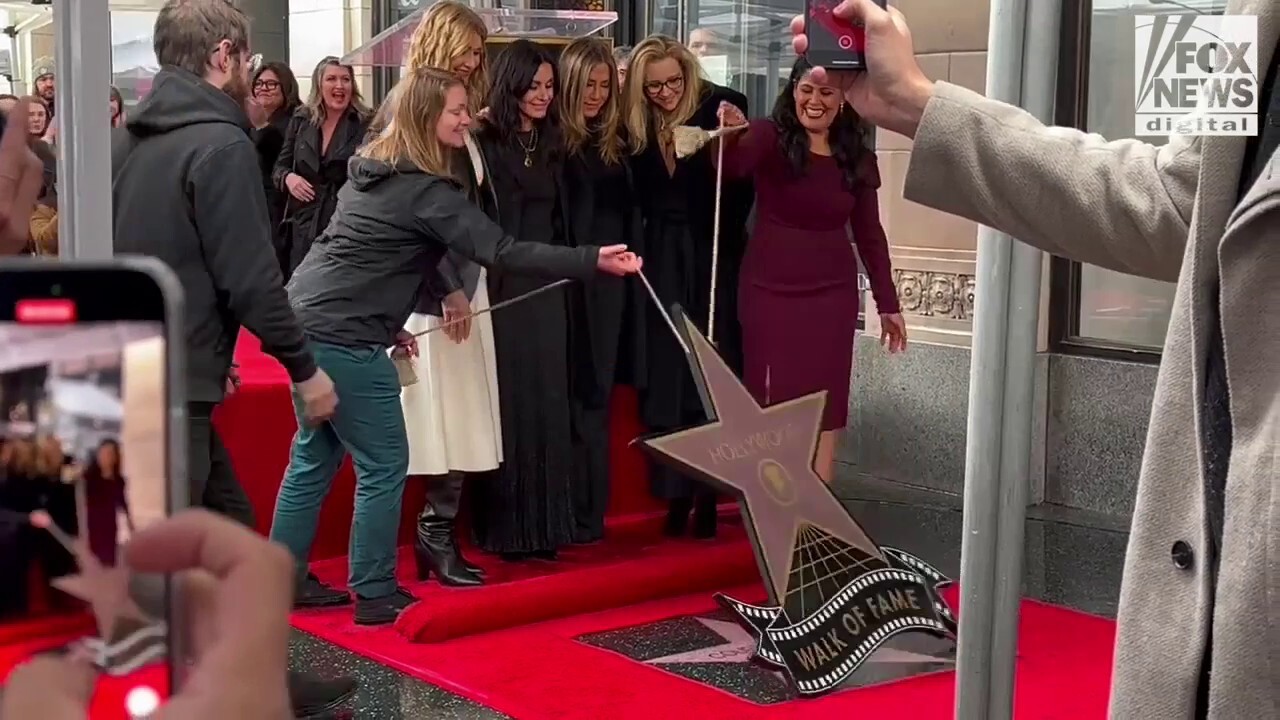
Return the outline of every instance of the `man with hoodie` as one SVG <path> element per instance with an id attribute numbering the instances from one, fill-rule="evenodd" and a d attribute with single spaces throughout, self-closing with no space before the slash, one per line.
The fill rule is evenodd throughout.
<path id="1" fill-rule="evenodd" d="M 172 267 L 185 289 L 188 362 L 188 435 L 192 501 L 253 527 L 253 512 L 210 418 L 215 407 L 223 398 L 241 325 L 261 339 L 263 349 L 282 363 L 294 385 L 294 393 L 308 423 L 324 423 L 334 414 L 337 398 L 332 381 L 316 364 L 288 301 L 274 253 L 256 152 L 248 133 L 250 126 L 244 105 L 249 96 L 249 21 L 229 0 L 168 0 L 159 12 L 154 29 L 154 50 L 161 66 L 151 92 L 113 138 L 114 251 L 155 256 Z M 290 688 L 297 716 L 317 715 L 341 703 L 355 691 L 351 679 L 325 681 L 291 675 Z"/>

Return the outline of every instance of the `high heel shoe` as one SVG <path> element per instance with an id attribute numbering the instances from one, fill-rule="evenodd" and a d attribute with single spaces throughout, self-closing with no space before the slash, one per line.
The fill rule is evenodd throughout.
<path id="1" fill-rule="evenodd" d="M 430 478 L 427 489 L 427 502 L 419 516 L 414 550 L 419 580 L 427 580 L 433 572 L 441 584 L 447 586 L 474 586 L 483 584 L 481 573 L 462 556 L 456 540 L 456 519 L 461 493 L 462 477 L 452 474 L 442 478 Z"/>

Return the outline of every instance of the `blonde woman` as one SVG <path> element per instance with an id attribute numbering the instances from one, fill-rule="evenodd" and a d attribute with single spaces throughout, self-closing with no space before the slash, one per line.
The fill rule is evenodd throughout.
<path id="1" fill-rule="evenodd" d="M 415 551 L 419 578 L 426 580 L 433 571 L 441 585 L 464 586 L 481 584 L 483 572 L 461 555 L 456 536 L 456 520 L 466 474 L 496 470 L 502 461 L 503 451 L 492 318 L 485 314 L 468 321 L 461 319 L 490 306 L 485 268 L 452 251 L 438 267 L 458 289 L 443 298 L 426 291 L 404 327 L 413 334 L 454 322 L 421 338 L 419 356 L 413 360 L 419 382 L 402 390 L 401 398 L 409 444 L 409 475 L 426 476 L 426 500 L 418 518 Z M 464 4 L 447 0 L 431 7 L 410 39 L 406 65 L 409 69 L 436 68 L 453 71 L 468 89 L 468 111 L 474 116 L 488 87 L 485 45 L 488 31 L 479 16 Z M 463 136 L 466 148 L 453 151 L 457 175 L 471 201 L 480 206 L 496 202 L 480 149 L 469 132 Z"/>
<path id="2" fill-rule="evenodd" d="M 623 243 L 642 253 L 643 230 L 623 132 L 620 91 L 614 54 L 603 39 L 587 37 L 574 40 L 560 55 L 561 93 L 556 97 L 566 153 L 564 172 L 571 236 L 596 241 Z M 638 385 L 644 366 L 644 318 L 649 298 L 636 278 L 603 278 L 571 293 L 575 379 L 572 394 L 577 478 L 572 491 L 574 503 L 575 543 L 602 540 L 609 493 L 609 399 L 614 384 Z"/>
<path id="3" fill-rule="evenodd" d="M 708 316 L 715 185 L 712 146 L 684 160 L 675 158 L 671 129 L 684 124 L 711 129 L 718 126 L 718 106 L 726 101 L 746 113 L 746 98 L 738 92 L 710 83 L 701 74 L 697 60 L 687 48 L 669 37 L 657 35 L 645 39 L 632 50 L 626 90 L 625 121 L 637 186 L 646 190 L 638 196 L 645 221 L 646 274 L 666 308 L 678 302 L 705 331 Z M 649 312 L 646 324 L 646 375 L 642 401 L 642 418 L 651 431 L 668 431 L 706 420 L 684 353 L 659 313 Z M 737 268 L 745 245 L 745 225 L 752 199 L 750 183 L 726 181 L 722 195 L 716 329 L 716 344 L 732 365 L 740 366 L 740 335 L 735 318 Z M 694 515 L 693 535 L 706 538 L 716 534 L 715 497 L 710 488 L 655 463 L 651 471 L 652 492 L 670 502 L 666 530 L 672 536 L 685 533 L 691 511 Z"/>
<path id="4" fill-rule="evenodd" d="M 348 583 L 356 598 L 355 623 L 369 625 L 391 623 L 415 598 L 397 583 L 395 570 L 397 533 L 409 456 L 398 375 L 386 349 L 397 346 L 412 355 L 419 353 L 415 338 L 404 330 L 425 280 L 442 291 L 453 290 L 438 274 L 425 278 L 422 269 L 436 267 L 449 249 L 506 273 L 589 279 L 599 270 L 617 275 L 638 271 L 641 261 L 623 246 L 567 248 L 516 242 L 458 190 L 455 152 L 464 148 L 470 124 L 466 90 L 454 73 L 423 68 L 409 71 L 391 95 L 394 121 L 352 158 L 349 182 L 339 190 L 339 208 L 327 229 L 297 269 L 287 289 L 317 363 L 334 380 L 343 410 L 323 425 L 311 426 L 299 415 L 288 467 L 278 495 L 270 537 L 288 548 L 297 562 L 297 581 L 315 604 L 345 602 L 346 594 L 307 576 L 307 564 L 323 501 L 345 453 L 352 454 L 356 483 Z"/>
<path id="5" fill-rule="evenodd" d="M 342 64 L 337 57 L 326 57 L 315 66 L 309 98 L 295 113 L 288 123 L 283 143 L 272 172 L 273 183 L 282 192 L 287 194 L 283 247 L 277 251 L 288 258 L 285 281 L 305 256 L 314 241 L 326 228 L 335 210 L 337 193 L 347 179 L 347 163 L 364 137 L 371 114 L 356 84 L 352 67 Z"/>

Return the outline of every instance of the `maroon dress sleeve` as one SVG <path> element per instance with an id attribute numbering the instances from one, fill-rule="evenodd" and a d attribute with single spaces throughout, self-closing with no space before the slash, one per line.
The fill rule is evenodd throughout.
<path id="1" fill-rule="evenodd" d="M 864 155 L 858 172 L 854 206 L 850 219 L 855 245 L 869 278 L 874 301 L 878 314 L 895 314 L 901 312 L 892 273 L 887 238 L 879 217 L 878 204 L 878 191 L 880 179 L 876 157 L 871 151 Z"/>
<path id="2" fill-rule="evenodd" d="M 776 129 L 772 121 L 767 119 L 758 119 L 750 122 L 747 130 L 734 132 L 726 136 L 724 158 L 726 176 L 733 178 L 742 178 L 754 175 L 762 161 L 777 144 L 777 136 Z"/>

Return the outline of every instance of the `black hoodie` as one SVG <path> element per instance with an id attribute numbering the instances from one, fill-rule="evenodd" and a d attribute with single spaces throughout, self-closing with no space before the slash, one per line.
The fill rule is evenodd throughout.
<path id="1" fill-rule="evenodd" d="M 415 307 L 419 292 L 427 281 L 435 281 L 437 294 L 458 289 L 444 284 L 436 268 L 448 250 L 481 264 L 513 273 L 589 279 L 595 276 L 599 247 L 568 248 L 536 243 L 518 243 L 467 199 L 457 181 L 425 173 L 409 163 L 391 164 L 356 156 L 348 164 L 349 178 L 338 194 L 337 209 L 327 230 L 318 238 L 288 284 L 289 295 L 308 336 L 317 341 L 348 347 L 390 346 Z"/>
<path id="2" fill-rule="evenodd" d="M 256 150 L 248 134 L 248 116 L 226 93 L 186 71 L 166 66 L 155 77 L 152 91 L 130 115 L 127 127 L 113 131 L 114 251 L 155 256 L 172 267 L 185 289 L 189 381 L 188 401 L 220 402 L 241 324 L 261 340 L 264 351 L 278 359 L 295 383 L 309 379 L 317 370 L 300 327 L 289 305 L 273 246 Z"/>

